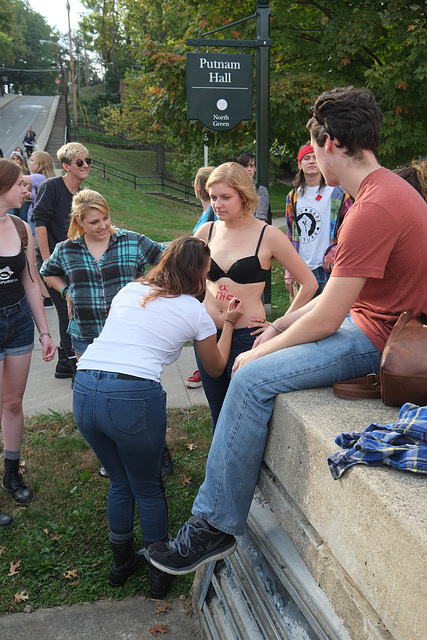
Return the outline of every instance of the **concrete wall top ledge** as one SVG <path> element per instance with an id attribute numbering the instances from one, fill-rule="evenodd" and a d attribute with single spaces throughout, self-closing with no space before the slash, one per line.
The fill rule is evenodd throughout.
<path id="1" fill-rule="evenodd" d="M 394 638 L 413 640 L 427 637 L 427 614 L 425 605 L 427 595 L 427 476 L 394 469 L 388 466 L 374 467 L 358 464 L 347 470 L 339 480 L 333 480 L 326 458 L 341 449 L 333 440 L 342 432 L 361 432 L 372 423 L 380 425 L 391 424 L 397 420 L 399 409 L 385 406 L 381 400 L 361 400 L 345 399 L 334 396 L 332 388 L 322 388 L 282 394 L 276 398 L 264 460 L 267 466 L 283 487 L 285 493 L 327 546 L 361 593 L 373 607 Z M 282 520 L 286 530 L 286 513 Z"/>

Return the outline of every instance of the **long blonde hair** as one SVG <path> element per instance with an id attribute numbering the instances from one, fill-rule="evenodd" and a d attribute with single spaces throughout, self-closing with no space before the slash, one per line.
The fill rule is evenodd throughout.
<path id="1" fill-rule="evenodd" d="M 97 192 L 90 189 L 85 189 L 78 192 L 73 198 L 70 223 L 68 233 L 68 238 L 71 240 L 76 240 L 86 233 L 79 223 L 83 221 L 89 210 L 95 209 L 106 215 L 110 213 L 109 208 L 105 199 L 102 195 Z M 110 227 L 110 235 L 117 233 L 117 227 L 111 224 Z"/>
<path id="2" fill-rule="evenodd" d="M 47 178 L 56 176 L 52 158 L 48 152 L 42 151 L 36 151 L 30 156 L 36 164 L 37 169 L 33 173 L 39 173 L 43 175 Z"/>

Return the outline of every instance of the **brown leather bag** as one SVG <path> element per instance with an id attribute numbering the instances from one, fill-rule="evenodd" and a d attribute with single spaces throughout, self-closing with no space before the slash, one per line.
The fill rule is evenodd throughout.
<path id="1" fill-rule="evenodd" d="M 334 393 L 339 396 L 357 398 L 381 398 L 385 404 L 400 407 L 408 401 L 421 406 L 427 405 L 427 317 L 424 313 L 418 318 L 413 318 L 409 311 L 403 311 L 399 317 L 386 343 L 382 356 L 380 370 L 380 375 L 371 374 L 361 378 L 334 383 Z"/>

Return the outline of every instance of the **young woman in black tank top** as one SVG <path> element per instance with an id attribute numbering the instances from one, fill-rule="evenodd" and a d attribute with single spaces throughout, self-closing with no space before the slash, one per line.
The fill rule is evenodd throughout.
<path id="1" fill-rule="evenodd" d="M 211 265 L 206 286 L 205 304 L 219 331 L 222 326 L 222 319 L 230 298 L 235 297 L 242 300 L 245 312 L 234 328 L 233 342 L 228 365 L 221 377 L 215 379 L 208 376 L 199 362 L 199 371 L 208 400 L 214 429 L 231 377 L 231 371 L 234 360 L 238 354 L 250 349 L 258 333 L 268 326 L 262 300 L 266 277 L 274 258 L 293 274 L 302 287 L 289 310 L 296 310 L 311 299 L 317 288 L 315 277 L 282 231 L 252 216 L 258 205 L 258 197 L 253 182 L 243 167 L 236 163 L 226 163 L 216 168 L 209 177 L 206 185 L 211 199 L 211 203 L 218 220 L 213 223 L 205 223 L 194 234 L 205 241 L 211 249 Z"/>
<path id="2" fill-rule="evenodd" d="M 56 348 L 50 336 L 44 310 L 41 292 L 34 267 L 35 261 L 33 237 L 28 224 L 17 218 L 15 227 L 14 218 L 6 213 L 9 208 L 19 208 L 27 192 L 20 169 L 17 165 L 3 158 L 0 162 L 0 369 L 2 382 L 0 388 L 0 412 L 4 451 L 5 470 L 3 476 L 3 486 L 20 506 L 27 505 L 32 496 L 32 491 L 24 484 L 19 468 L 20 450 L 23 432 L 22 398 L 24 393 L 30 365 L 31 355 L 34 345 L 34 327 L 33 316 L 39 332 L 43 359 L 48 362 L 54 358 Z M 11 517 L 0 511 L 0 527 L 10 525 L 12 521 Z M 22 236 L 17 230 L 22 228 Z M 26 250 L 23 245 L 28 242 Z"/>

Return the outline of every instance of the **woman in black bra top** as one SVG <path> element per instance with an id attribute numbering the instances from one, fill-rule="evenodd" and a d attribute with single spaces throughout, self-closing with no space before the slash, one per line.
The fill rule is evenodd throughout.
<path id="1" fill-rule="evenodd" d="M 229 300 L 234 297 L 242 300 L 245 312 L 234 327 L 232 345 L 228 365 L 221 377 L 215 379 L 207 375 L 199 361 L 199 371 L 209 403 L 214 429 L 231 377 L 231 369 L 235 358 L 238 354 L 251 348 L 258 332 L 254 327 L 266 328 L 265 313 L 262 297 L 268 272 L 274 259 L 278 260 L 302 286 L 288 311 L 296 310 L 311 299 L 317 288 L 315 277 L 281 230 L 253 217 L 258 204 L 258 197 L 253 182 L 244 168 L 236 163 L 225 163 L 216 168 L 209 177 L 206 186 L 210 196 L 212 206 L 219 220 L 206 223 L 197 230 L 195 235 L 205 241 L 211 249 L 211 265 L 206 286 L 205 305 L 220 333 Z"/>
<path id="2" fill-rule="evenodd" d="M 34 327 L 33 316 L 39 332 L 43 359 L 48 362 L 54 358 L 56 348 L 49 334 L 41 293 L 35 269 L 35 259 L 33 238 L 29 225 L 20 219 L 7 214 L 8 209 L 19 208 L 27 193 L 20 167 L 8 160 L 0 159 L 0 379 L 0 412 L 4 451 L 4 464 L 3 487 L 19 505 L 26 506 L 32 496 L 32 492 L 24 483 L 19 467 L 20 450 L 23 432 L 23 421 L 22 400 L 28 375 L 34 342 Z M 0 511 L 0 527 L 10 525 L 13 518 Z"/>

